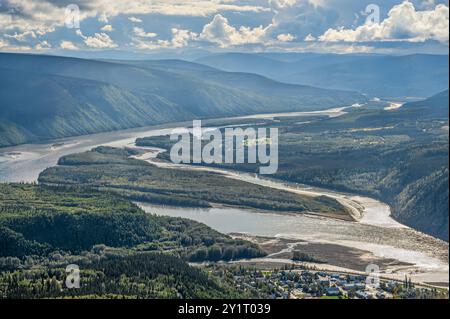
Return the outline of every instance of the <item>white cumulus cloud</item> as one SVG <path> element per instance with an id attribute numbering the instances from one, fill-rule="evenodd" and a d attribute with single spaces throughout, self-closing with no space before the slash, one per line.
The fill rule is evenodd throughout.
<path id="1" fill-rule="evenodd" d="M 199 35 L 189 30 L 174 28 L 171 29 L 172 37 L 170 40 L 160 40 L 162 39 L 148 41 L 143 37 L 138 37 L 134 39 L 134 44 L 136 48 L 143 50 L 168 49 L 166 48 L 180 48 L 187 47 L 191 41 L 197 40 Z"/>
<path id="2" fill-rule="evenodd" d="M 135 17 L 130 17 L 128 18 L 131 22 L 136 23 L 141 23 L 144 22 L 140 19 Z"/>
<path id="3" fill-rule="evenodd" d="M 323 35 L 319 37 L 320 41 L 338 42 L 336 41 L 353 42 L 388 41 L 398 41 L 421 42 L 429 40 L 435 40 L 445 44 L 449 42 L 449 7 L 441 3 L 433 9 L 429 10 L 418 11 L 410 1 L 405 1 L 395 6 L 390 10 L 386 19 L 379 23 L 367 23 L 354 29 L 339 28 L 335 29 L 329 28 Z"/>
<path id="4" fill-rule="evenodd" d="M 307 35 L 304 40 L 306 42 L 310 42 L 318 40 L 316 39 L 311 33 Z"/>
<path id="5" fill-rule="evenodd" d="M 188 46 L 189 42 L 189 41 L 194 40 L 199 36 L 195 33 L 188 30 L 178 29 L 173 27 L 171 31 L 173 36 L 171 43 L 173 48 L 180 48 Z"/>
<path id="6" fill-rule="evenodd" d="M 53 47 L 51 45 L 47 40 L 45 40 L 35 45 L 35 49 L 39 51 L 43 50 L 47 50 Z"/>
<path id="7" fill-rule="evenodd" d="M 264 41 L 268 27 L 258 26 L 260 27 L 253 28 L 242 26 L 238 29 L 230 25 L 228 19 L 219 14 L 217 14 L 210 23 L 205 25 L 199 39 L 218 44 L 223 48 L 233 46 L 247 44 L 256 44 Z"/>
<path id="8" fill-rule="evenodd" d="M 96 33 L 92 36 L 86 36 L 79 30 L 77 30 L 76 33 L 83 38 L 84 42 L 88 47 L 96 49 L 109 49 L 118 47 L 116 43 L 110 38 L 108 34 L 101 32 L 103 33 Z"/>
<path id="9" fill-rule="evenodd" d="M 152 38 L 157 37 L 157 34 L 152 32 L 147 32 L 142 28 L 138 27 L 134 27 L 133 30 L 134 34 L 139 37 L 144 38 Z"/>
<path id="10" fill-rule="evenodd" d="M 106 25 L 102 27 L 101 30 L 107 32 L 109 32 L 114 31 L 114 27 L 113 29 L 112 25 Z"/>
<path id="11" fill-rule="evenodd" d="M 73 42 L 65 40 L 62 40 L 59 45 L 59 48 L 65 50 L 77 50 L 79 49 Z"/>
<path id="12" fill-rule="evenodd" d="M 10 44 L 6 41 L 2 39 L 0 39 L 0 48 L 3 48 L 9 45 Z"/>
<path id="13" fill-rule="evenodd" d="M 296 38 L 295 36 L 289 33 L 287 34 L 280 34 L 277 36 L 277 40 L 281 41 L 282 42 L 290 42 L 295 40 Z"/>

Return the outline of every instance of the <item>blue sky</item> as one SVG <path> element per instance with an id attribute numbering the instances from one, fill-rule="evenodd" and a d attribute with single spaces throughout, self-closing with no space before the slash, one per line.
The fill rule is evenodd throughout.
<path id="1" fill-rule="evenodd" d="M 256 52 L 267 51 L 352 53 L 357 52 L 386 53 L 408 53 L 417 52 L 448 53 L 449 5 L 447 0 L 224 0 L 131 0 L 127 1 L 111 0 L 0 0 L 0 51 L 29 52 L 71 52 L 115 50 L 148 53 L 175 50 L 201 49 L 215 52 L 226 51 L 243 51 Z"/>

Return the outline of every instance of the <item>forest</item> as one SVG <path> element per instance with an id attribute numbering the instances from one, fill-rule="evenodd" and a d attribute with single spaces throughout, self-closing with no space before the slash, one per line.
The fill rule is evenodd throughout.
<path id="1" fill-rule="evenodd" d="M 130 200 L 158 204 L 189 207 L 209 207 L 213 204 L 242 207 L 272 211 L 299 213 L 306 212 L 331 213 L 344 218 L 349 218 L 347 211 L 341 204 L 336 201 L 321 197 L 315 198 L 299 195 L 284 191 L 264 187 L 241 181 L 225 178 L 221 175 L 195 171 L 159 168 L 146 162 L 129 157 L 135 154 L 136 150 L 124 150 L 107 147 L 100 147 L 86 153 L 71 155 L 61 158 L 58 166 L 50 168 L 41 173 L 39 177 L 39 183 L 44 185 L 73 186 L 80 185 L 119 195 Z"/>
<path id="2" fill-rule="evenodd" d="M 402 223 L 426 233 L 448 241 L 448 178 L 449 174 L 448 161 L 449 148 L 448 125 L 448 90 L 426 100 L 407 104 L 396 110 L 384 110 L 385 103 L 370 103 L 365 107 L 354 108 L 347 114 L 338 118 L 298 117 L 281 117 L 267 120 L 249 121 L 257 126 L 280 128 L 279 152 L 279 170 L 273 177 L 289 182 L 304 184 L 374 197 L 389 204 L 392 208 L 394 217 Z M 168 137 L 150 137 L 136 140 L 139 146 L 154 146 L 167 149 L 172 145 Z M 214 166 L 254 173 L 258 173 L 258 166 L 250 164 L 214 164 Z M 222 126 L 242 124 L 241 120 L 218 123 Z M 170 160 L 167 152 L 159 155 L 161 160 Z"/>
<path id="3" fill-rule="evenodd" d="M 0 298 L 60 298 L 71 297 L 96 298 L 192 298 L 242 297 L 240 292 L 204 272 L 189 265 L 186 262 L 225 261 L 266 256 L 264 252 L 256 245 L 243 240 L 237 240 L 219 233 L 200 223 L 179 218 L 161 217 L 145 213 L 134 204 L 129 201 L 107 193 L 84 188 L 50 187 L 25 184 L 0 184 Z M 65 268 L 73 263 L 80 267 L 83 280 L 82 289 L 72 290 L 64 289 Z"/>
<path id="4" fill-rule="evenodd" d="M 235 287 L 228 282 L 221 280 L 216 276 L 209 274 L 205 271 L 190 266 L 181 259 L 170 254 L 156 253 L 115 254 L 107 253 L 97 249 L 97 254 L 91 253 L 90 258 L 79 261 L 81 282 L 79 289 L 68 289 L 65 285 L 67 274 L 65 267 L 56 265 L 52 267 L 38 267 L 0 272 L 0 299 L 37 299 L 46 298 L 67 299 L 71 298 L 88 299 L 176 299 L 184 298 L 188 299 L 209 298 L 247 298 L 255 295 Z"/>

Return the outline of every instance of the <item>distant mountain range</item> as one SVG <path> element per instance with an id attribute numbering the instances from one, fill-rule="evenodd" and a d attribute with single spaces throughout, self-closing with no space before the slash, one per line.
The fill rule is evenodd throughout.
<path id="1" fill-rule="evenodd" d="M 447 89 L 449 85 L 449 70 L 448 55 L 432 55 L 420 54 L 401 56 L 350 54 L 343 55 L 329 54 L 295 53 L 286 54 L 280 53 L 254 54 L 232 53 L 210 55 L 197 59 L 196 62 L 213 67 L 232 72 L 246 72 L 258 74 L 269 77 L 282 82 L 307 85 L 326 88 L 357 91 L 367 94 L 372 97 L 389 98 L 425 98 Z"/>
<path id="2" fill-rule="evenodd" d="M 164 123 L 195 119 L 290 111 L 317 110 L 349 105 L 366 101 L 366 97 L 358 93 L 346 91 L 322 89 L 308 86 L 281 83 L 256 74 L 226 72 L 198 64 L 176 60 L 150 61 L 100 61 L 50 56 L 0 53 L 0 147 L 35 141 Z"/>

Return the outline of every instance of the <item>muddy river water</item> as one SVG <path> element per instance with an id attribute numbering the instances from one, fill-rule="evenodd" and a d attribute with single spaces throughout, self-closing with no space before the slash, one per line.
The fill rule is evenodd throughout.
<path id="1" fill-rule="evenodd" d="M 313 188 L 303 185 L 286 184 L 279 181 L 264 179 L 254 175 L 206 167 L 194 167 L 165 163 L 155 160 L 156 152 L 151 149 L 139 158 L 163 167 L 177 169 L 204 170 L 222 174 L 224 178 L 230 178 L 308 196 L 318 196 L 323 195 L 336 199 L 351 210 L 356 222 L 343 221 L 310 214 L 298 215 L 261 212 L 243 209 L 221 207 L 202 209 L 163 207 L 140 203 L 141 207 L 150 213 L 188 218 L 204 223 L 217 230 L 226 233 L 239 233 L 258 236 L 299 240 L 311 243 L 335 244 L 363 251 L 375 257 L 393 259 L 408 265 L 387 267 L 384 272 L 401 279 L 407 272 L 416 282 L 449 283 L 448 243 L 408 228 L 391 218 L 389 206 L 377 200 L 352 194 L 343 194 L 324 189 Z M 120 147 L 134 147 L 135 138 L 170 134 L 176 125 L 170 125 L 127 130 L 64 139 L 41 144 L 30 144 L 0 149 L 0 182 L 35 182 L 40 172 L 47 168 L 56 165 L 60 156 L 86 151 L 101 145 Z M 345 110 L 341 108 L 318 113 L 329 116 L 339 116 Z M 252 118 L 271 118 L 281 114 L 259 115 Z M 301 116 L 301 113 L 293 113 L 289 116 Z"/>

